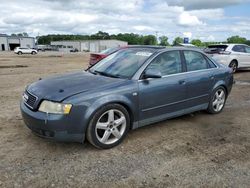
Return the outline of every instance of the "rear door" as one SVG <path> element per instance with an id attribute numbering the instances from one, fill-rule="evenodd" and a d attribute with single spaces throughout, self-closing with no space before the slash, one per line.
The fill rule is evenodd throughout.
<path id="1" fill-rule="evenodd" d="M 158 70 L 162 73 L 162 78 L 143 79 L 139 80 L 139 97 L 140 105 L 139 103 L 140 119 L 141 120 L 140 126 L 151 123 L 171 117 L 181 113 L 182 110 L 185 109 L 186 90 L 185 79 L 185 74 L 183 74 L 183 66 L 180 51 L 176 50 L 177 51 L 171 51 L 165 52 L 157 56 L 149 65 L 145 70 L 153 68 Z"/>
<path id="2" fill-rule="evenodd" d="M 187 73 L 186 75 L 187 95 L 187 101 L 189 108 L 199 108 L 207 104 L 209 100 L 209 97 L 213 87 L 215 81 L 214 80 L 214 72 L 210 70 L 217 67 L 206 57 L 206 56 L 199 52 L 190 50 L 185 50 L 184 49 L 183 54 L 185 60 Z"/>
<path id="3" fill-rule="evenodd" d="M 250 67 L 250 47 L 249 46 L 245 46 L 246 57 L 245 66 Z"/>
<path id="4" fill-rule="evenodd" d="M 244 45 L 235 45 L 232 49 L 234 56 L 235 54 L 238 61 L 238 65 L 239 69 L 241 67 L 248 67 L 246 66 L 250 65 L 249 60 L 249 53 L 246 52 L 246 46 Z"/>
<path id="5" fill-rule="evenodd" d="M 29 54 L 29 49 L 27 48 L 22 48 L 22 52 L 27 54 L 28 52 Z"/>

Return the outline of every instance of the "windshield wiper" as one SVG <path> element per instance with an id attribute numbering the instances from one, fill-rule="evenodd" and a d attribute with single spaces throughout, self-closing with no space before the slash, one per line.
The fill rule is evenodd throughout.
<path id="1" fill-rule="evenodd" d="M 91 71 L 89 68 L 89 70 L 85 70 L 91 73 L 92 74 L 96 75 L 97 73 L 95 71 Z"/>
<path id="2" fill-rule="evenodd" d="M 97 74 L 109 77 L 117 78 L 121 78 L 121 77 L 117 75 L 113 75 L 102 71 L 98 71 L 96 70 L 92 73 L 99 73 Z"/>

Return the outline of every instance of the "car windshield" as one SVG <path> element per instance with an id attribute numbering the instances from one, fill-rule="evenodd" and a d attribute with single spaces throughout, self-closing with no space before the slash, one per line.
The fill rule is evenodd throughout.
<path id="1" fill-rule="evenodd" d="M 120 50 L 109 56 L 105 58 L 89 69 L 89 73 L 90 72 L 94 74 L 99 74 L 105 76 L 111 77 L 122 78 L 130 79 L 136 72 L 145 61 L 153 54 L 154 50 L 150 49 L 123 49 L 125 50 Z"/>

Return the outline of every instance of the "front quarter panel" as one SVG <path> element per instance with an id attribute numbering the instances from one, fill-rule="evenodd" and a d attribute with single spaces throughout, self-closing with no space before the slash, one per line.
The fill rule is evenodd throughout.
<path id="1" fill-rule="evenodd" d="M 82 110 L 83 111 L 78 113 L 81 114 L 81 122 L 79 126 L 81 126 L 82 131 L 85 132 L 92 117 L 97 110 L 106 105 L 112 103 L 118 103 L 122 105 L 126 108 L 127 108 L 131 116 L 133 122 L 137 121 L 138 117 L 138 82 L 134 81 L 129 81 L 129 83 L 119 86 L 113 88 L 107 88 L 101 91 L 94 91 L 91 93 L 82 93 L 69 98 L 65 100 L 65 103 L 72 103 L 74 108 L 77 108 Z"/>

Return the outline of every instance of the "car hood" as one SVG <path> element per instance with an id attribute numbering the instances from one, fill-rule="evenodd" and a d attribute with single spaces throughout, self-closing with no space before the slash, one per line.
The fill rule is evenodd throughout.
<path id="1" fill-rule="evenodd" d="M 119 84 L 125 81 L 126 80 L 121 79 L 106 77 L 92 74 L 87 72 L 82 71 L 80 72 L 70 73 L 40 80 L 32 84 L 27 88 L 28 92 L 35 95 L 40 99 L 45 99 L 53 101 L 57 101 L 59 102 L 64 100 L 64 99 L 74 95 L 92 90 L 106 87 Z"/>

